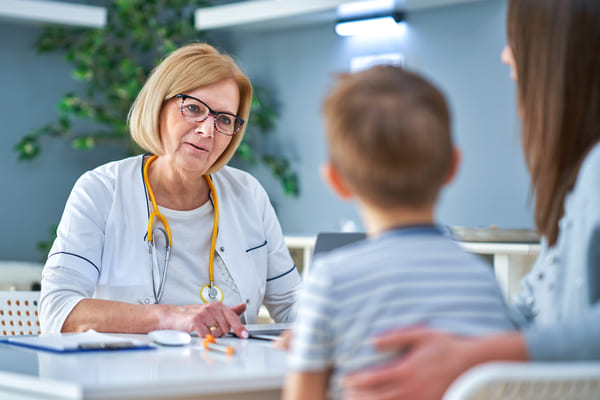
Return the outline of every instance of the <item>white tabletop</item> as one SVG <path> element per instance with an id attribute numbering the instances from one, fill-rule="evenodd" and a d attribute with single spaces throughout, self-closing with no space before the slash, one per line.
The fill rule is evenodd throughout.
<path id="1" fill-rule="evenodd" d="M 235 354 L 231 356 L 203 349 L 201 339 L 193 338 L 192 343 L 182 347 L 158 347 L 152 350 L 128 350 L 83 352 L 64 354 L 41 351 L 0 343 L 0 399 L 50 398 L 55 399 L 139 399 L 162 398 L 251 399 L 279 399 L 285 372 L 285 353 L 274 348 L 271 342 L 256 340 L 243 340 L 230 337 L 217 339 L 218 343 L 235 347 Z M 120 335 L 140 340 L 148 340 L 145 335 Z"/>

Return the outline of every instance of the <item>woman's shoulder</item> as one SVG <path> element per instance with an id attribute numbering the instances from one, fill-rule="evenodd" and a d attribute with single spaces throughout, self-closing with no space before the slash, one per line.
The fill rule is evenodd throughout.
<path id="1" fill-rule="evenodd" d="M 600 195 L 600 143 L 597 143 L 587 154 L 580 168 L 575 188 L 575 190 L 580 192 Z"/>
<path id="2" fill-rule="evenodd" d="M 102 186 L 103 187 L 110 188 L 114 187 L 116 181 L 124 177 L 131 178 L 134 174 L 141 173 L 141 165 L 142 155 L 138 155 L 115 161 L 110 161 L 84 173 L 78 180 L 75 187 L 89 188 Z"/>
<path id="3" fill-rule="evenodd" d="M 118 174 L 137 171 L 141 168 L 141 162 L 143 155 L 136 155 L 130 157 L 114 161 L 110 161 L 95 168 L 89 172 L 96 175 L 113 176 L 113 177 Z"/>
<path id="4" fill-rule="evenodd" d="M 237 168 L 229 166 L 225 166 L 225 167 L 210 175 L 221 184 L 224 184 L 242 189 L 253 190 L 259 189 L 263 190 L 263 188 L 259 181 L 251 174 L 247 172 Z"/>

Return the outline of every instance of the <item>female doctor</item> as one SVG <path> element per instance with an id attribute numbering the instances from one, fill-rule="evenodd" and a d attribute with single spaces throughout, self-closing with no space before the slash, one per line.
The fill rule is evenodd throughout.
<path id="1" fill-rule="evenodd" d="M 276 322 L 293 320 L 294 293 L 301 281 L 283 239 L 282 231 L 266 193 L 259 183 L 247 173 L 226 166 L 242 139 L 251 104 L 252 90 L 250 82 L 230 58 L 206 44 L 190 44 L 174 52 L 155 68 L 131 108 L 129 118 L 130 133 L 135 142 L 149 153 L 106 164 L 84 174 L 76 183 L 68 200 L 57 231 L 57 236 L 44 267 L 39 313 L 43 333 L 92 330 L 108 332 L 143 333 L 159 329 L 173 329 L 221 336 L 232 330 L 239 337 L 248 337 L 242 323 L 255 323 L 260 306 L 264 303 Z"/>

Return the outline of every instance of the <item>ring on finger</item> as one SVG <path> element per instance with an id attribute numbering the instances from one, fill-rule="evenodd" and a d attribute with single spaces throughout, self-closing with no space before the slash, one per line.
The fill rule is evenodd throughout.
<path id="1" fill-rule="evenodd" d="M 217 328 L 218 330 L 218 326 L 219 325 L 215 324 L 209 327 L 209 331 L 212 332 L 216 330 Z"/>

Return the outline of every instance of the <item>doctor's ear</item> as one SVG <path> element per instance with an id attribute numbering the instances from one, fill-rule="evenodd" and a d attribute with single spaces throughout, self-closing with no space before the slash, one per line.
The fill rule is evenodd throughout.
<path id="1" fill-rule="evenodd" d="M 353 194 L 344 181 L 338 170 L 328 161 L 322 165 L 321 169 L 321 173 L 324 180 L 333 191 L 341 198 L 345 200 L 351 199 L 353 196 Z"/>

